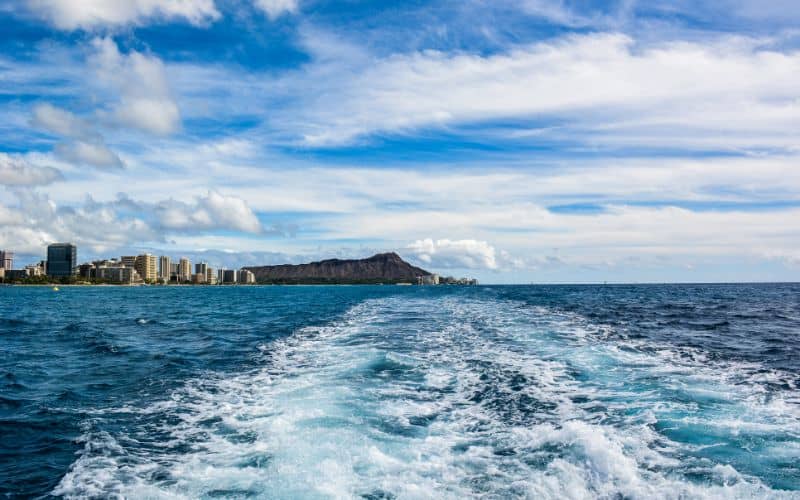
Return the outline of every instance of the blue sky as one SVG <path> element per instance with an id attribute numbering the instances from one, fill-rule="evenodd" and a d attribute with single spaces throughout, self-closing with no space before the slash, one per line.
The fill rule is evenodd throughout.
<path id="1" fill-rule="evenodd" d="M 721 0 L 714 2 L 624 0 L 604 2 L 555 0 L 410 2 L 269 0 L 0 0 L 0 247 L 17 251 L 19 266 L 42 257 L 49 241 L 74 241 L 81 260 L 143 251 L 208 260 L 213 265 L 237 266 L 338 257 L 360 257 L 388 250 L 442 274 L 471 275 L 492 283 L 603 281 L 800 281 L 800 9 L 794 1 Z"/>

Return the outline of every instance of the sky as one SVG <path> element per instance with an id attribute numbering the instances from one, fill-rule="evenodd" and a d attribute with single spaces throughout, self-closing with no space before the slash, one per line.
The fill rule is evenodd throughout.
<path id="1" fill-rule="evenodd" d="M 795 1 L 581 0 L 337 1 L 293 0 L 0 0 L 0 248 L 15 251 L 17 267 L 43 259 L 47 243 L 70 241 L 78 246 L 79 261 L 145 252 L 202 260 L 225 267 L 361 257 L 388 250 L 439 274 L 478 277 L 483 283 L 800 281 L 800 3 Z"/>

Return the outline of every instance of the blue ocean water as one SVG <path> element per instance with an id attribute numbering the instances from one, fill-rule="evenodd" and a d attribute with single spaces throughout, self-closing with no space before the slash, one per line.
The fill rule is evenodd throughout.
<path id="1" fill-rule="evenodd" d="M 800 284 L 744 285 L 428 287 L 363 286 L 317 287 L 63 287 L 59 293 L 42 287 L 0 287 L 0 497 L 247 498 L 800 498 Z"/>

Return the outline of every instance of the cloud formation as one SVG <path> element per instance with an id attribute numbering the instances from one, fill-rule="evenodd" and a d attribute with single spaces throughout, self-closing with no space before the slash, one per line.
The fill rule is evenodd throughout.
<path id="1" fill-rule="evenodd" d="M 281 125 L 294 128 L 307 146 L 331 146 L 352 144 L 361 138 L 384 133 L 406 134 L 416 129 L 478 124 L 490 130 L 492 120 L 519 120 L 522 124 L 493 140 L 525 139 L 527 133 L 563 138 L 578 136 L 597 144 L 614 141 L 648 147 L 741 148 L 796 148 L 796 138 L 788 131 L 800 128 L 800 91 L 800 53 L 772 50 L 762 41 L 737 37 L 721 38 L 711 43 L 681 42 L 638 43 L 628 35 L 616 33 L 595 33 L 584 35 L 569 35 L 546 41 L 514 47 L 505 52 L 486 55 L 429 51 L 395 55 L 379 59 L 367 58 L 355 67 L 322 59 L 302 77 L 313 82 L 319 92 L 279 117 Z M 526 131 L 524 120 L 557 124 L 549 131 L 535 125 Z M 301 93 L 306 91 L 302 83 L 296 84 Z"/>
<path id="2" fill-rule="evenodd" d="M 37 166 L 32 164 L 20 156 L 0 153 L 0 185 L 11 186 L 37 186 L 49 184 L 63 179 L 61 172 L 55 168 L 43 166 Z"/>
<path id="3" fill-rule="evenodd" d="M 495 248 L 485 241 L 469 240 L 453 240 L 444 239 L 434 240 L 429 238 L 412 242 L 407 248 L 421 261 L 436 268 L 483 269 L 494 270 L 498 268 Z"/>
<path id="4" fill-rule="evenodd" d="M 14 193 L 17 200 L 16 206 L 7 209 L 15 216 L 16 223 L 5 225 L 0 229 L 0 247 L 9 247 L 26 254 L 42 254 L 47 244 L 59 241 L 72 241 L 87 250 L 98 252 L 102 252 L 125 245 L 130 245 L 145 241 L 154 241 L 159 239 L 159 235 L 141 219 L 136 217 L 119 217 L 115 211 L 105 205 L 93 203 L 90 199 L 79 207 L 55 203 L 48 195 L 31 191 L 18 190 Z"/>
<path id="5" fill-rule="evenodd" d="M 417 262 L 436 268 L 466 267 L 490 277 L 519 270 L 572 269 L 583 280 L 583 269 L 653 265 L 660 269 L 669 259 L 702 272 L 702 260 L 749 259 L 774 269 L 797 260 L 800 162 L 800 58 L 796 35 L 780 29 L 800 17 L 792 1 L 763 5 L 752 0 L 620 2 L 593 3 L 555 0 L 382 3 L 349 2 L 347 9 L 290 0 L 180 1 L 122 0 L 118 1 L 14 0 L 7 7 L 9 47 L 26 47 L 0 55 L 6 105 L 1 108 L 0 219 L 7 245 L 69 238 L 88 248 L 202 249 L 207 252 L 275 252 L 281 259 L 361 256 L 377 250 L 406 249 Z M 24 3 L 39 16 L 32 18 L 16 7 Z M 302 8 L 310 12 L 302 20 L 289 16 Z M 92 217 L 102 222 L 91 236 Z"/>
<path id="6" fill-rule="evenodd" d="M 77 164 L 85 164 L 102 168 L 123 168 L 124 164 L 117 154 L 107 146 L 103 137 L 88 121 L 60 108 L 45 103 L 35 106 L 32 121 L 34 125 L 56 135 L 71 139 L 70 141 L 56 145 L 54 150 L 57 156 L 66 161 Z"/>
<path id="7" fill-rule="evenodd" d="M 117 124 L 157 135 L 167 135 L 175 132 L 181 128 L 180 112 L 169 87 L 164 65 L 159 58 L 134 51 L 122 55 L 113 39 L 107 37 L 94 39 L 91 44 L 95 52 L 90 59 L 90 64 L 94 69 L 100 82 L 114 92 L 118 98 L 104 117 Z"/>
<path id="8" fill-rule="evenodd" d="M 113 39 L 106 37 L 92 39 L 91 44 L 92 52 L 87 63 L 95 76 L 87 85 L 101 91 L 93 97 L 103 96 L 105 104 L 94 112 L 91 118 L 82 117 L 62 108 L 46 103 L 34 105 L 31 122 L 33 126 L 68 140 L 55 146 L 54 152 L 62 159 L 70 163 L 91 165 L 95 167 L 120 169 L 125 166 L 119 155 L 107 145 L 104 134 L 99 131 L 104 126 L 139 130 L 157 136 L 169 135 L 179 130 L 181 126 L 180 112 L 170 90 L 164 65 L 159 58 L 134 51 L 122 55 Z"/>
<path id="9" fill-rule="evenodd" d="M 542 18 L 555 25 L 579 28 L 590 26 L 607 25 L 612 24 L 615 16 L 610 12 L 594 12 L 584 13 L 572 8 L 563 0 L 524 0 L 519 3 L 522 12 L 533 16 Z"/>
<path id="10" fill-rule="evenodd" d="M 73 138 L 86 137 L 92 134 L 91 130 L 92 128 L 89 123 L 70 112 L 47 103 L 43 103 L 34 107 L 33 112 L 33 124 L 56 135 Z"/>
<path id="11" fill-rule="evenodd" d="M 212 191 L 189 204 L 171 199 L 152 203 L 137 201 L 123 195 L 114 201 L 100 202 L 89 196 L 80 204 L 57 203 L 47 194 L 26 190 L 17 190 L 12 193 L 16 202 L 9 206 L 0 203 L 0 247 L 13 248 L 22 253 L 40 253 L 46 244 L 56 241 L 72 241 L 94 253 L 111 251 L 122 248 L 143 247 L 166 243 L 175 233 L 202 234 L 217 230 L 246 232 L 258 234 L 264 232 L 262 225 L 244 200 Z M 4 173 L 2 158 L 0 156 L 0 173 Z"/>
<path id="12" fill-rule="evenodd" d="M 212 190 L 205 196 L 198 197 L 194 204 L 185 203 L 173 200 L 163 201 L 155 205 L 154 210 L 157 220 L 165 229 L 195 231 L 217 229 L 242 231 L 250 233 L 259 233 L 263 231 L 263 227 L 254 213 L 243 199 L 233 196 L 226 196 Z"/>
<path id="13" fill-rule="evenodd" d="M 137 25 L 149 21 L 164 19 L 181 19 L 193 25 L 202 25 L 215 20 L 221 16 L 212 0 L 28 0 L 28 5 L 31 10 L 58 28 L 65 30 L 85 29 L 89 30 L 110 26 Z"/>
<path id="14" fill-rule="evenodd" d="M 284 14 L 296 13 L 298 9 L 298 0 L 254 0 L 254 5 L 258 8 L 265 12 L 270 19 L 275 19 Z"/>
<path id="15" fill-rule="evenodd" d="M 101 168 L 123 168 L 124 164 L 117 154 L 112 151 L 101 141 L 74 141 L 74 142 L 55 145 L 55 152 L 59 157 L 69 162 L 77 164 L 86 164 Z"/>

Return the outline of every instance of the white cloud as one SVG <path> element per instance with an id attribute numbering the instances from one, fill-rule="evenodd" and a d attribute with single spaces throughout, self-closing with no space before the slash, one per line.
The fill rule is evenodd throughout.
<path id="1" fill-rule="evenodd" d="M 560 125 L 551 133 L 566 140 L 582 140 L 601 144 L 609 137 L 637 139 L 636 146 L 655 140 L 661 147 L 665 137 L 684 146 L 693 143 L 706 147 L 780 147 L 789 149 L 800 147 L 793 130 L 800 128 L 800 52 L 781 52 L 764 48 L 761 41 L 727 37 L 712 42 L 666 42 L 656 45 L 641 45 L 622 34 L 597 33 L 586 35 L 571 35 L 486 56 L 466 53 L 421 52 L 368 60 L 352 68 L 351 63 L 320 60 L 301 75 L 289 77 L 282 87 L 307 92 L 304 81 L 313 81 L 314 95 L 275 117 L 275 123 L 295 131 L 310 146 L 344 144 L 378 132 L 405 132 L 422 127 L 438 127 L 503 119 L 554 121 Z"/>
<path id="2" fill-rule="evenodd" d="M 18 212 L 2 205 L 0 205 L 0 227 L 4 227 L 20 225 L 24 222 L 24 217 Z"/>
<path id="3" fill-rule="evenodd" d="M 537 156 L 497 155 L 488 168 L 453 164 L 370 168 L 313 165 L 279 155 L 259 146 L 271 142 L 261 129 L 201 145 L 186 137 L 141 141 L 122 126 L 102 130 L 125 138 L 129 169 L 114 178 L 138 199 L 148 200 L 137 213 L 157 237 L 202 243 L 210 248 L 272 248 L 284 252 L 310 245 L 331 246 L 342 240 L 365 241 L 367 245 L 402 248 L 411 240 L 430 262 L 495 270 L 550 265 L 544 256 L 556 254 L 570 265 L 600 265 L 632 255 L 645 259 L 665 255 L 693 255 L 691 262 L 701 268 L 695 257 L 762 256 L 771 247 L 782 255 L 796 254 L 800 177 L 796 152 L 747 157 L 647 158 L 642 159 L 597 157 L 593 160 L 549 161 Z M 709 147 L 766 145 L 788 149 L 797 144 L 797 88 L 786 84 L 795 80 L 798 54 L 761 49 L 752 41 L 721 41 L 717 44 L 676 43 L 642 47 L 621 36 L 569 37 L 492 56 L 428 53 L 373 59 L 373 67 L 353 65 L 351 82 L 333 57 L 326 59 L 330 73 L 314 81 L 324 89 L 313 98 L 269 110 L 289 131 L 327 135 L 337 141 L 355 140 L 379 130 L 409 130 L 434 124 L 446 127 L 500 117 L 554 116 L 567 126 L 548 129 L 547 134 L 578 132 L 577 142 L 625 145 L 702 144 Z M 99 39 L 94 67 L 98 70 L 98 88 L 119 92 L 121 97 L 103 108 L 105 119 L 121 125 L 117 111 L 130 93 L 125 81 L 137 55 L 161 82 L 146 93 L 170 96 L 163 63 L 147 64 L 150 55 L 121 53 L 112 40 Z M 251 98 L 261 90 L 271 96 L 307 91 L 297 74 L 277 82 L 261 75 L 227 74 L 235 98 L 211 103 L 212 109 L 250 105 L 256 113 L 263 102 Z M 95 173 L 58 184 L 50 193 L 62 205 L 77 207 L 86 191 L 107 197 L 110 175 Z M 299 242 L 268 241 L 239 233 L 266 234 L 254 212 L 298 212 Z M 86 118 L 51 107 L 34 113 L 34 122 L 56 134 L 79 130 Z M 549 205 L 584 203 L 599 206 L 596 213 L 565 214 L 547 210 Z M 303 80 L 323 71 L 316 62 L 300 70 Z M 203 88 L 205 79 L 177 89 L 180 96 Z M 189 81 L 196 73 L 170 67 L 170 74 Z M 753 212 L 753 207 L 731 208 L 736 203 L 764 204 L 763 211 Z M 711 69 L 704 79 L 694 68 L 697 64 Z M 107 96 L 102 92 L 86 92 L 103 104 Z M 136 184 L 137 179 L 152 178 L 158 172 L 158 182 Z M 136 78 L 151 81 L 148 71 L 136 71 Z M 91 135 L 74 134 L 77 140 L 91 144 Z M 425 242 L 429 235 L 447 236 L 447 240 Z M 692 210 L 669 205 L 705 204 Z M 159 202 L 171 195 L 186 201 Z M 373 98 L 374 109 L 358 100 Z M 616 86 L 630 84 L 628 96 Z M 70 166 L 51 163 L 68 174 Z M 688 68 L 680 72 L 680 56 Z M 486 255 L 491 247 L 495 264 Z M 110 207 L 118 215 L 127 211 Z"/>
<path id="4" fill-rule="evenodd" d="M 181 18 L 194 25 L 201 25 L 215 20 L 220 17 L 213 0 L 29 0 L 28 5 L 36 13 L 57 27 L 65 30 L 101 28 L 107 26 L 118 26 L 130 24 L 138 25 L 161 18 L 168 19 Z"/>
<path id="5" fill-rule="evenodd" d="M 485 269 L 494 270 L 498 268 L 495 248 L 485 241 L 469 240 L 453 240 L 444 239 L 434 240 L 430 238 L 414 241 L 407 248 L 421 261 L 436 268 L 452 268 Z"/>
<path id="6" fill-rule="evenodd" d="M 159 58 L 133 51 L 126 55 L 120 52 L 115 42 L 109 38 L 96 38 L 91 42 L 95 51 L 90 61 L 101 83 L 111 88 L 120 97 L 106 117 L 113 122 L 157 135 L 167 135 L 177 131 L 181 125 L 180 112 L 170 90 L 164 66 Z"/>
<path id="7" fill-rule="evenodd" d="M 223 186 L 226 175 L 236 178 L 238 195 L 259 212 L 307 212 L 299 217 L 302 243 L 304 231 L 323 244 L 346 240 L 377 242 L 401 248 L 428 235 L 446 235 L 450 241 L 473 240 L 495 247 L 494 261 L 498 269 L 551 266 L 551 262 L 540 260 L 560 247 L 565 260 L 587 265 L 614 261 L 625 255 L 649 256 L 670 255 L 758 256 L 769 246 L 788 251 L 800 245 L 797 209 L 781 206 L 754 211 L 746 204 L 774 200 L 800 202 L 800 172 L 796 170 L 797 157 L 767 158 L 664 159 L 601 160 L 553 168 L 497 168 L 490 171 L 448 168 L 411 171 L 406 168 L 355 169 L 337 168 L 247 168 L 230 166 L 208 172 Z M 546 207 L 567 203 L 587 203 L 599 205 L 595 213 L 559 213 Z M 421 243 L 416 248 L 433 261 L 436 255 Z M 271 195 L 265 198 L 262 179 L 269 178 Z M 694 210 L 673 206 L 669 203 L 703 208 Z M 239 243 L 244 250 L 254 243 L 245 240 Z M 640 203 L 665 205 L 655 207 L 635 206 Z M 486 262 L 473 255 L 473 262 Z"/>
<path id="8" fill-rule="evenodd" d="M 748 31 L 756 31 L 759 22 L 764 22 L 773 33 L 784 26 L 791 26 L 800 19 L 800 6 L 795 0 L 774 0 L 767 2 L 756 0 L 716 0 L 712 2 L 697 2 L 693 0 L 648 0 L 647 7 L 666 14 L 668 18 L 680 16 L 688 18 L 698 19 L 715 24 L 724 23 L 730 28 L 735 27 L 736 21 L 743 21 L 747 22 Z"/>
<path id="9" fill-rule="evenodd" d="M 800 179 L 795 160 L 747 159 L 628 161 L 612 167 L 605 165 L 547 171 L 514 171 L 436 170 L 412 173 L 406 169 L 356 169 L 310 168 L 273 169 L 226 166 L 211 167 L 202 178 L 186 176 L 186 171 L 167 173 L 156 184 L 130 185 L 138 197 L 156 202 L 121 200 L 100 203 L 58 202 L 58 208 L 88 215 L 82 221 L 91 227 L 88 214 L 100 214 L 107 208 L 122 225 L 103 227 L 112 237 L 82 233 L 76 218 L 55 220 L 63 232 L 49 225 L 50 211 L 24 224 L 51 237 L 72 235 L 95 246 L 144 245 L 148 237 L 157 242 L 176 241 L 185 248 L 264 250 L 306 254 L 345 241 L 363 241 L 378 247 L 401 249 L 414 242 L 408 250 L 423 267 L 446 269 L 456 267 L 505 272 L 510 270 L 596 267 L 645 265 L 623 260 L 632 255 L 642 264 L 660 258 L 682 259 L 702 267 L 702 259 L 748 258 L 765 259 L 764 255 L 795 255 L 800 247 L 800 211 L 790 206 L 759 210 L 716 208 L 712 204 L 721 201 L 799 200 Z M 630 205 L 621 200 L 599 201 L 600 212 L 564 213 L 549 211 L 546 206 L 574 197 L 583 202 L 588 197 L 623 196 L 644 200 L 672 199 L 712 203 L 700 212 L 674 206 L 651 207 Z M 240 232 L 264 235 L 255 213 L 288 210 L 309 211 L 295 219 L 302 229 L 299 240 L 253 238 Z M 91 179 L 59 184 L 58 195 L 107 192 L 107 180 Z M 209 184 L 235 191 L 235 197 L 211 191 L 188 201 L 158 201 L 166 192 L 195 193 Z M 121 214 L 136 214 L 148 230 L 119 239 L 116 232 L 127 227 Z M 264 197 L 263 178 L 270 178 L 270 197 Z M 747 190 L 731 191 L 725 183 L 738 187 L 752 183 Z M 430 235 L 447 235 L 447 240 L 425 239 Z M 35 204 L 28 204 L 23 213 L 33 214 Z M 706 190 L 717 186 L 721 193 Z"/>
<path id="10" fill-rule="evenodd" d="M 102 168 L 123 168 L 124 164 L 117 154 L 112 151 L 102 142 L 80 141 L 56 145 L 55 152 L 58 156 L 67 161 L 79 164 L 86 164 Z"/>
<path id="11" fill-rule="evenodd" d="M 21 253 L 40 254 L 44 251 L 44 246 L 55 241 L 74 241 L 78 246 L 100 252 L 123 246 L 159 240 L 160 236 L 142 220 L 138 218 L 121 218 L 110 207 L 94 203 L 91 199 L 79 206 L 60 205 L 44 194 L 27 191 L 16 191 L 15 195 L 17 199 L 17 206 L 11 209 L 18 220 L 17 224 L 5 225 L 0 229 L 0 247 L 12 248 Z"/>
<path id="12" fill-rule="evenodd" d="M 793 268 L 800 268 L 800 252 L 789 252 L 777 253 L 773 251 L 767 251 L 764 255 L 765 258 L 771 260 L 778 260 L 782 262 L 787 266 Z"/>
<path id="13" fill-rule="evenodd" d="M 200 208 L 211 215 L 211 219 L 215 221 L 218 225 L 223 227 L 227 226 L 249 232 L 258 232 L 262 230 L 262 226 L 255 215 L 243 199 L 232 196 L 224 196 L 215 191 L 210 191 L 207 197 L 198 199 Z"/>
<path id="14" fill-rule="evenodd" d="M 524 13 L 536 17 L 542 18 L 552 24 L 570 28 L 591 28 L 595 30 L 617 30 L 628 28 L 636 23 L 635 12 L 637 0 L 625 0 L 609 3 L 598 2 L 578 3 L 567 0 L 512 0 L 511 5 L 517 7 Z M 670 0 L 674 2 L 679 0 Z M 655 0 L 647 0 L 651 2 Z"/>
<path id="15" fill-rule="evenodd" d="M 676 202 L 744 202 L 774 199 L 800 201 L 800 171 L 796 167 L 800 156 L 771 157 L 688 159 L 663 158 L 653 159 L 617 159 L 575 160 L 566 165 L 545 163 L 541 165 L 522 162 L 511 165 L 495 164 L 493 169 L 458 168 L 454 165 L 429 165 L 422 171 L 402 167 L 360 168 L 303 167 L 293 164 L 288 168 L 267 168 L 257 161 L 253 167 L 238 166 L 224 161 L 206 171 L 217 183 L 224 184 L 226 178 L 235 178 L 238 195 L 247 199 L 257 211 L 321 212 L 331 214 L 359 214 L 373 211 L 382 205 L 399 205 L 458 213 L 467 208 L 531 204 L 550 205 L 591 202 L 600 204 L 671 201 Z M 198 157 L 169 155 L 164 161 L 189 168 L 198 162 Z M 263 196 L 265 177 L 270 181 L 270 196 Z M 194 189 L 202 189 L 203 183 L 198 183 Z"/>
<path id="16" fill-rule="evenodd" d="M 176 234 L 192 234 L 196 238 L 205 232 L 222 229 L 237 232 L 264 233 L 264 229 L 246 202 L 233 196 L 226 196 L 213 191 L 191 203 L 168 200 L 151 204 L 137 201 L 123 196 L 111 202 L 99 202 L 89 196 L 80 203 L 58 203 L 48 195 L 27 190 L 16 190 L 11 192 L 16 201 L 11 204 L 0 203 L 0 247 L 12 248 L 21 253 L 41 253 L 47 243 L 55 241 L 71 241 L 94 253 L 134 247 L 139 248 L 165 243 Z"/>
<path id="17" fill-rule="evenodd" d="M 172 200 L 160 202 L 155 207 L 155 214 L 160 224 L 166 229 L 196 231 L 214 229 L 236 230 L 252 233 L 259 233 L 263 231 L 263 227 L 251 209 L 243 199 L 232 196 L 226 196 L 214 191 L 209 191 L 207 195 L 199 197 L 194 205 Z"/>
<path id="18" fill-rule="evenodd" d="M 63 179 L 60 171 L 51 167 L 33 165 L 22 157 L 10 155 L 5 153 L 0 153 L 0 185 L 11 186 L 26 186 L 45 185 Z"/>
<path id="19" fill-rule="evenodd" d="M 178 109 L 174 102 L 161 100 L 157 98 L 137 97 L 126 100 L 116 111 L 116 118 L 119 122 L 154 134 L 165 135 L 176 131 L 180 125 L 180 118 Z"/>
<path id="20" fill-rule="evenodd" d="M 98 130 L 98 125 L 105 122 L 115 126 L 125 126 L 158 135 L 170 134 L 180 128 L 180 114 L 170 92 L 163 64 L 160 60 L 134 51 L 126 55 L 121 54 L 111 38 L 97 38 L 92 41 L 94 52 L 88 61 L 98 77 L 92 83 L 112 92 L 107 109 L 98 110 L 94 119 L 90 121 L 71 112 L 46 103 L 34 106 L 32 124 L 52 133 L 72 140 L 55 146 L 55 153 L 61 158 L 69 162 L 105 168 L 122 168 L 124 164 L 118 155 L 108 147 L 103 136 Z"/>
<path id="21" fill-rule="evenodd" d="M 260 9 L 265 12 L 270 19 L 274 19 L 285 13 L 295 13 L 298 9 L 298 0 L 254 0 L 254 4 Z"/>
<path id="22" fill-rule="evenodd" d="M 70 112 L 46 103 L 35 106 L 33 113 L 33 124 L 55 134 L 66 137 L 84 137 L 90 134 L 90 125 L 84 120 L 79 118 Z"/>
<path id="23" fill-rule="evenodd" d="M 753 0 L 727 0 L 721 2 L 720 10 L 728 9 L 732 8 L 734 13 L 738 16 L 749 19 L 754 19 L 765 20 L 782 23 L 793 23 L 800 19 L 800 6 L 795 0 L 773 0 L 769 2 L 764 2 Z"/>
<path id="24" fill-rule="evenodd" d="M 203 144 L 198 147 L 200 153 L 210 158 L 220 159 L 243 158 L 249 158 L 254 157 L 258 150 L 257 145 L 250 141 L 242 139 L 230 138 L 225 139 Z"/>
<path id="25" fill-rule="evenodd" d="M 110 150 L 104 139 L 87 120 L 80 118 L 68 111 L 53 106 L 49 104 L 42 104 L 35 107 L 33 113 L 33 124 L 55 134 L 74 139 L 73 141 L 56 145 L 55 152 L 62 159 L 72 163 L 85 164 L 103 168 L 122 168 L 124 164 L 117 154 Z"/>
<path id="26" fill-rule="evenodd" d="M 799 157 L 603 159 L 556 164 L 495 164 L 493 169 L 460 168 L 456 165 L 427 165 L 424 171 L 400 167 L 365 168 L 321 167 L 256 158 L 231 156 L 240 146 L 218 148 L 214 142 L 206 148 L 187 143 L 176 149 L 152 148 L 123 174 L 138 178 L 159 171 L 159 183 L 130 183 L 126 188 L 135 199 L 148 200 L 147 206 L 132 208 L 130 212 L 151 214 L 154 228 L 160 218 L 165 221 L 164 233 L 188 246 L 195 240 L 207 248 L 260 249 L 306 252 L 308 245 L 329 247 L 341 241 L 362 241 L 379 248 L 404 248 L 408 243 L 435 235 L 453 240 L 490 241 L 498 269 L 551 266 L 538 260 L 560 247 L 564 260 L 589 265 L 618 260 L 622 256 L 688 255 L 760 255 L 765 246 L 787 251 L 800 247 L 797 211 L 790 207 L 800 202 L 800 171 L 796 167 Z M 212 223 L 215 203 L 192 200 L 209 198 L 208 186 L 215 186 L 219 193 L 232 194 L 253 214 L 296 212 L 292 221 L 301 228 L 297 240 L 263 240 L 237 234 L 204 236 L 201 232 L 214 229 L 255 230 L 257 224 Z M 85 192 L 107 193 L 107 179 L 83 179 L 59 185 L 59 196 L 78 202 Z M 561 213 L 547 207 L 574 203 L 597 206 L 596 212 Z M 180 196 L 182 201 L 158 202 L 169 196 Z M 753 212 L 749 204 L 766 204 Z M 196 175 L 198 165 L 202 165 L 202 175 Z M 770 201 L 782 202 L 770 208 Z M 679 208 L 670 204 L 699 208 Z"/>
<path id="27" fill-rule="evenodd" d="M 564 0 L 522 0 L 520 4 L 522 11 L 526 13 L 534 16 L 543 18 L 554 24 L 571 27 L 585 27 L 591 25 L 606 24 L 604 16 L 580 14 L 565 4 Z"/>
<path id="28" fill-rule="evenodd" d="M 381 213 L 348 218 L 347 224 L 357 229 L 343 229 L 330 235 L 332 239 L 359 237 L 368 239 L 392 233 L 400 237 L 416 234 L 449 231 L 459 237 L 472 234 L 478 237 L 490 237 L 499 242 L 510 252 L 517 254 L 540 255 L 559 247 L 566 255 L 579 256 L 587 262 L 602 262 L 615 259 L 621 255 L 667 256 L 676 255 L 732 256 L 739 255 L 759 256 L 769 249 L 783 253 L 790 252 L 800 244 L 800 209 L 789 209 L 759 212 L 710 210 L 701 212 L 671 206 L 659 207 L 607 206 L 605 211 L 598 214 L 572 215 L 552 213 L 534 205 L 507 205 L 455 213 L 416 211 L 395 214 Z M 418 243 L 417 249 L 425 256 L 426 247 Z"/>
<path id="29" fill-rule="evenodd" d="M 55 241 L 45 232 L 24 225 L 2 224 L 0 227 L 0 246 L 10 249 L 19 254 L 25 254 L 42 255 L 44 258 L 44 250 L 47 244 Z"/>

